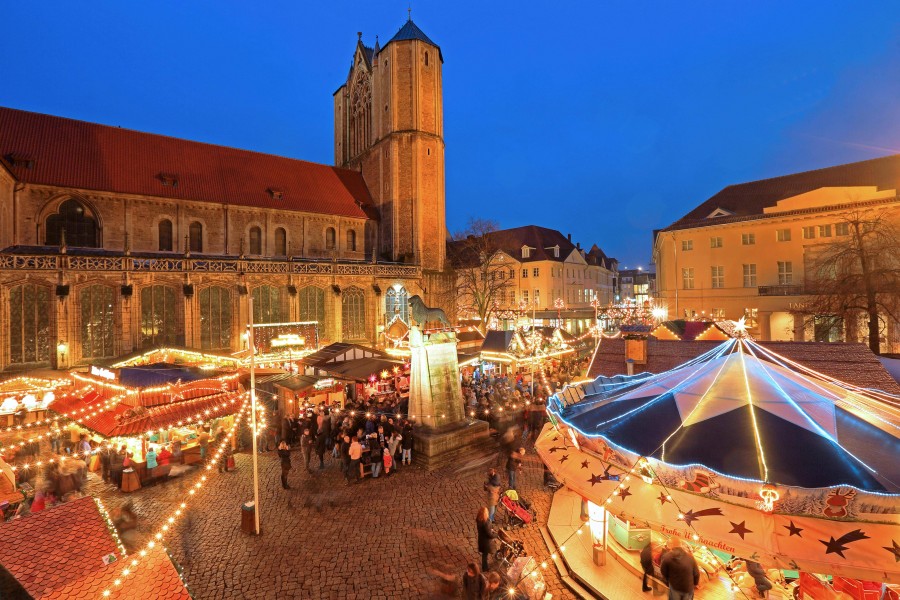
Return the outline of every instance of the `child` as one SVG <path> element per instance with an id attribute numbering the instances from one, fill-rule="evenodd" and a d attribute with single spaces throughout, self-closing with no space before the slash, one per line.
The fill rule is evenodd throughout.
<path id="1" fill-rule="evenodd" d="M 393 462 L 393 458 L 389 448 L 385 448 L 383 451 L 383 455 L 384 471 L 386 476 L 390 474 L 390 472 Z"/>

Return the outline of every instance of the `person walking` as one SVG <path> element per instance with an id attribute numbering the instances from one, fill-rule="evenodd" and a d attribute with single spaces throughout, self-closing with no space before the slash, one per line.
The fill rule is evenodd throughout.
<path id="1" fill-rule="evenodd" d="M 488 560 L 492 550 L 492 540 L 498 536 L 493 530 L 491 522 L 489 518 L 489 511 L 487 507 L 481 507 L 476 516 L 477 538 L 477 547 L 482 557 L 482 561 L 481 568 L 483 572 L 488 570 Z"/>
<path id="2" fill-rule="evenodd" d="M 767 592 L 772 589 L 773 585 L 771 581 L 768 578 L 766 572 L 758 562 L 746 560 L 747 573 L 753 578 L 758 592 L 761 598 L 765 598 L 768 596 Z"/>
<path id="3" fill-rule="evenodd" d="M 290 446 L 283 439 L 278 446 L 277 452 L 281 462 L 281 482 L 283 489 L 290 489 L 287 478 L 290 471 L 292 469 L 290 453 Z"/>
<path id="4" fill-rule="evenodd" d="M 320 433 L 315 442 L 315 451 L 319 461 L 319 470 L 325 470 L 324 460 L 324 456 L 327 450 L 329 439 L 324 435 Z M 325 423 L 331 423 L 326 418 Z"/>
<path id="5" fill-rule="evenodd" d="M 476 563 L 470 562 L 467 566 L 466 570 L 462 577 L 462 584 L 463 598 L 466 600 L 482 600 L 485 596 L 485 592 L 487 585 L 486 580 L 481 571 Z"/>
<path id="6" fill-rule="evenodd" d="M 309 465 L 313 447 L 313 440 L 308 427 L 303 430 L 300 440 L 300 445 L 302 456 L 303 464 L 308 472 L 310 471 Z"/>
<path id="7" fill-rule="evenodd" d="M 350 440 L 350 444 L 348 449 L 349 461 L 349 466 L 347 476 L 348 484 L 359 482 L 361 479 L 361 469 L 360 465 L 362 453 L 362 448 L 356 436 L 353 436 Z"/>
<path id="8" fill-rule="evenodd" d="M 670 551 L 663 556 L 660 569 L 664 581 L 669 588 L 668 600 L 692 600 L 694 596 L 694 590 L 699 584 L 700 576 L 698 567 L 694 557 L 683 549 L 680 542 L 677 538 L 671 538 Z"/>
<path id="9" fill-rule="evenodd" d="M 411 424 L 408 421 L 404 426 L 402 434 L 401 446 L 402 450 L 402 458 L 401 463 L 405 465 L 411 464 L 411 460 L 413 445 L 413 429 Z"/>
<path id="10" fill-rule="evenodd" d="M 494 522 L 496 507 L 499 502 L 501 487 L 501 483 L 500 478 L 495 469 L 491 468 L 488 474 L 488 478 L 484 485 L 484 488 L 487 493 L 487 504 L 489 511 L 489 518 L 491 522 Z"/>
<path id="11" fill-rule="evenodd" d="M 206 461 L 210 436 L 209 427 L 204 426 L 198 436 L 198 442 L 200 450 L 200 454 L 201 462 L 205 463 Z"/>
<path id="12" fill-rule="evenodd" d="M 511 452 L 507 461 L 506 467 L 508 478 L 508 485 L 509 489 L 516 489 L 516 475 L 522 463 L 522 460 L 525 455 L 525 447 L 520 447 L 517 451 Z"/>

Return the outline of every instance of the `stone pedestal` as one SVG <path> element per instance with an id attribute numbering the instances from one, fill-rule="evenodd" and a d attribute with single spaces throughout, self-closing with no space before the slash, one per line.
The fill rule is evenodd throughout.
<path id="1" fill-rule="evenodd" d="M 467 419 L 461 393 L 455 334 L 451 332 L 439 332 L 428 335 L 422 333 L 418 327 L 412 327 L 409 333 L 411 356 L 410 391 L 409 414 L 420 425 L 416 428 L 413 453 L 414 460 L 430 469 L 440 468 L 493 449 L 494 444 L 489 435 L 488 424 L 483 421 Z"/>

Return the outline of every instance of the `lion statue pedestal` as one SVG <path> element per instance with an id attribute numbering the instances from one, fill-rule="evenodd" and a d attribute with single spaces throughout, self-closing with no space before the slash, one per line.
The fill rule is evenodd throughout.
<path id="1" fill-rule="evenodd" d="M 443 331 L 425 335 L 418 326 L 413 326 L 409 333 L 411 359 L 409 412 L 419 426 L 416 430 L 413 455 L 416 460 L 430 469 L 440 468 L 460 458 L 469 458 L 491 444 L 487 422 L 467 419 L 461 393 L 455 333 Z"/>

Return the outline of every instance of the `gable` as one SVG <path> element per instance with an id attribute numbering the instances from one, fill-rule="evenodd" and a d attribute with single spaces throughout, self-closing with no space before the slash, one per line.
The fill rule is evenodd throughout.
<path id="1" fill-rule="evenodd" d="M 571 251 L 569 255 L 565 259 L 565 263 L 572 263 L 582 265 L 586 265 L 587 263 L 585 259 L 579 250 L 576 249 Z"/>

